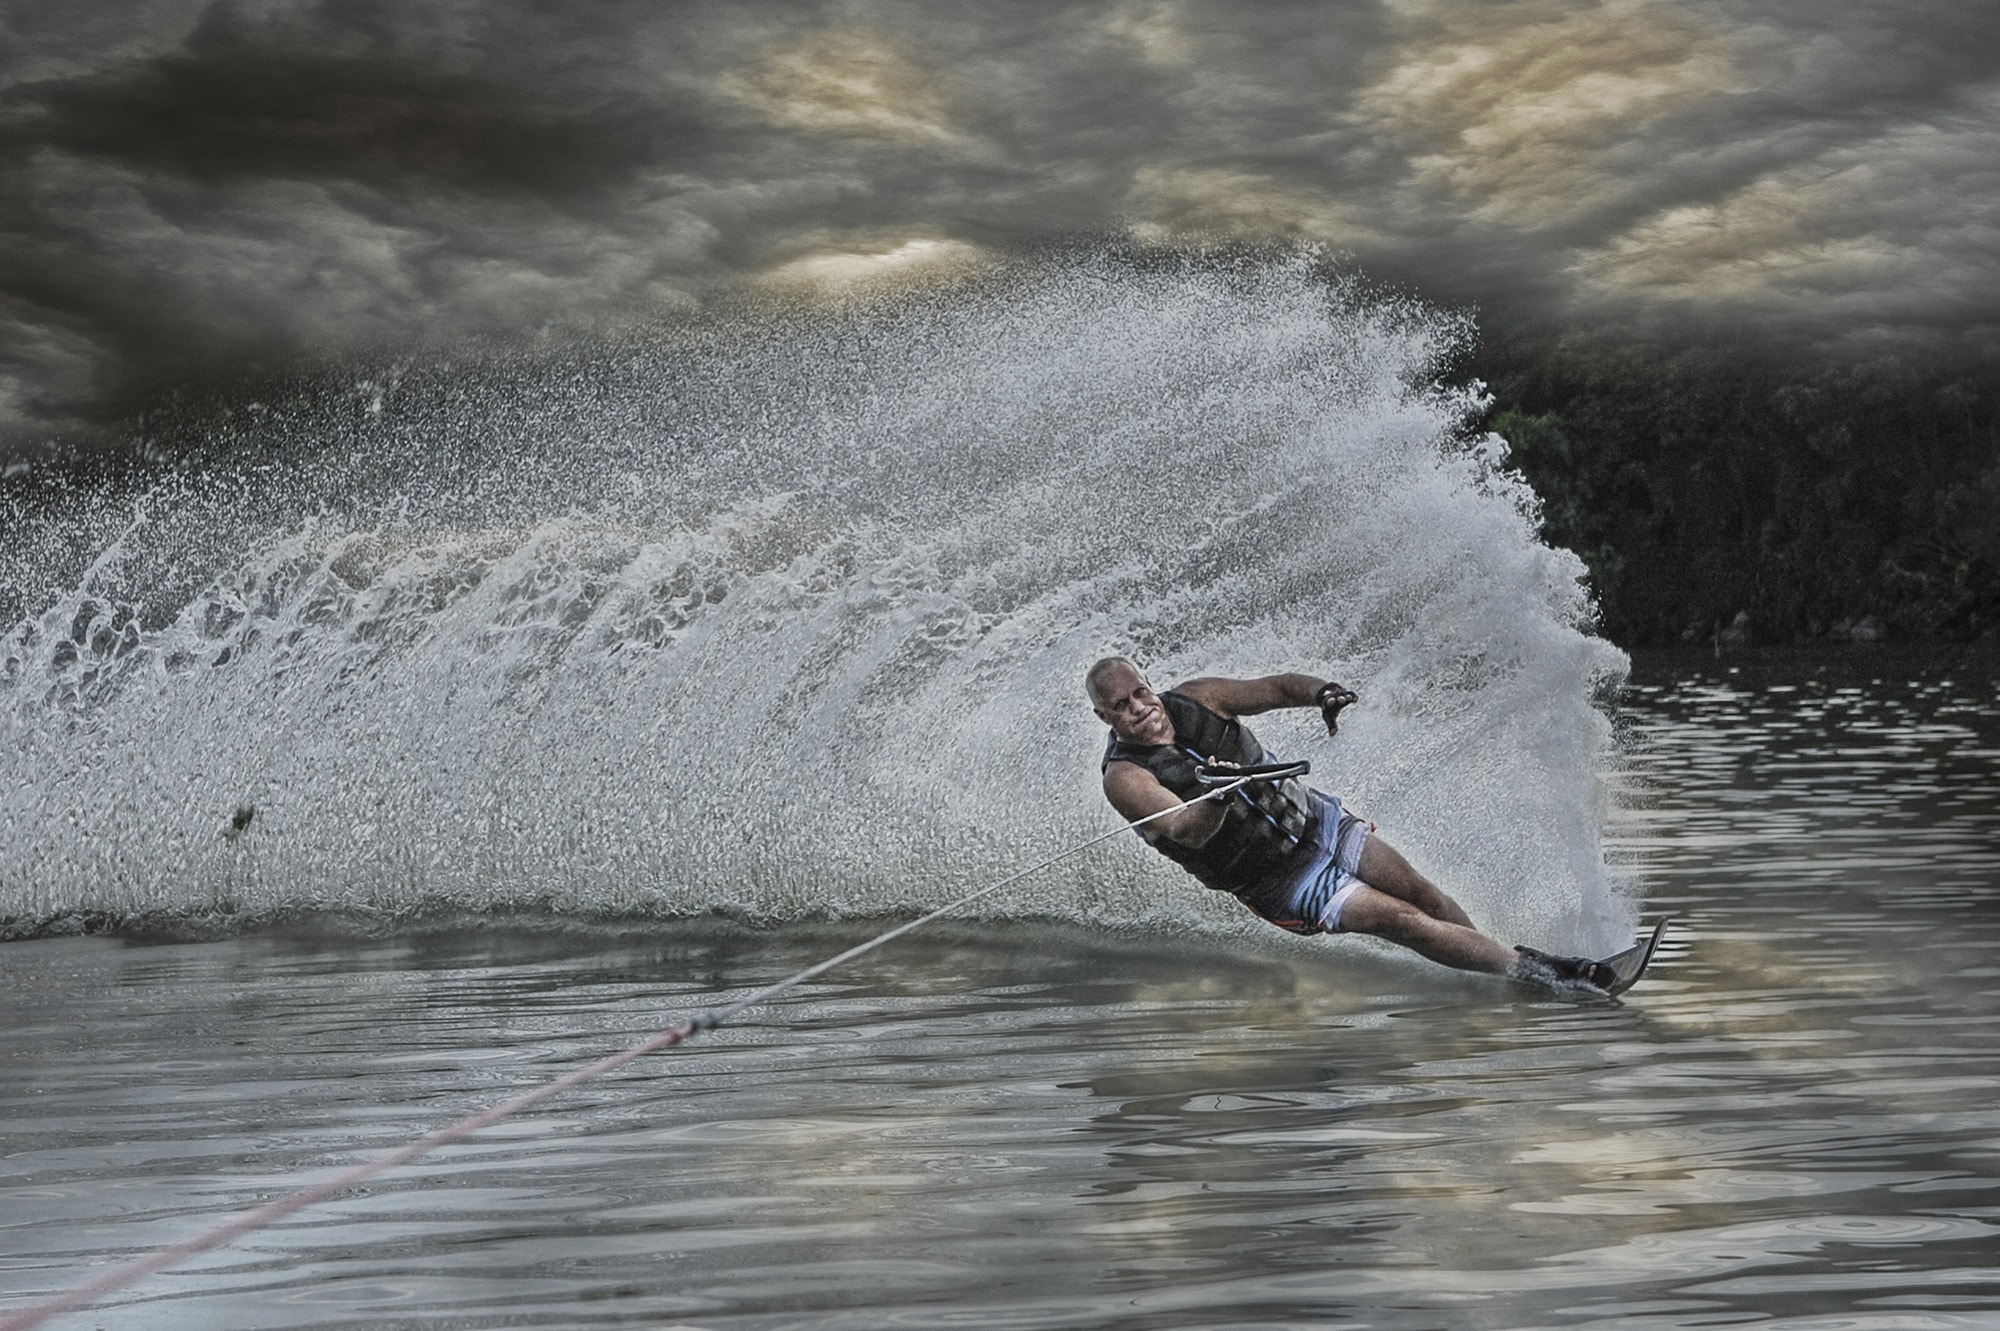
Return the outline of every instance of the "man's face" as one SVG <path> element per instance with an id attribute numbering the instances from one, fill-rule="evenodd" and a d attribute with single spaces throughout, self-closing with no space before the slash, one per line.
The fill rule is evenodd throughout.
<path id="1" fill-rule="evenodd" d="M 1170 744 L 1174 734 L 1171 720 L 1145 678 L 1130 668 L 1120 667 L 1107 672 L 1099 678 L 1095 692 L 1094 712 L 1121 740 L 1142 745 Z"/>

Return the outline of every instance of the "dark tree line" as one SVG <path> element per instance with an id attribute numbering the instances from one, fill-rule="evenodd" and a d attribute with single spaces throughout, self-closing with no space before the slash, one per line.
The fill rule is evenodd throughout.
<path id="1" fill-rule="evenodd" d="M 1812 365 L 1730 346 L 1674 346 L 1574 332 L 1491 336 L 1463 370 L 1487 382 L 1495 403 L 1487 425 L 1511 441 L 1513 462 L 1543 496 L 1546 538 L 1576 551 L 1589 564 L 1607 635 L 1637 646 L 1731 634 L 1765 642 L 1848 637 L 1980 639 L 2000 634 L 2000 372 L 1895 359 Z"/>

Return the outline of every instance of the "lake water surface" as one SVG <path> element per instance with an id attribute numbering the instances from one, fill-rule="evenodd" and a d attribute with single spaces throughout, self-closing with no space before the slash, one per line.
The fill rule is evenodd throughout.
<path id="1" fill-rule="evenodd" d="M 1609 842 L 1648 918 L 1678 920 L 1657 968 L 1622 1004 L 1580 1005 L 1426 967 L 1366 945 L 1022 921 L 937 925 L 713 1032 L 53 1324 L 124 1328 L 799 1327 L 1203 1327 L 1944 1329 L 2000 1326 L 2000 695 L 1990 674 L 1883 656 L 1814 664 L 1644 660 L 1615 710 L 1624 760 Z M 7 1029 L 0 1051 L 0 1310 L 16 1308 L 594 1059 L 869 935 L 869 922 L 761 928 L 721 919 L 583 921 L 530 913 L 373 929 L 352 915 L 222 939 L 56 938 L 0 946 Z"/>

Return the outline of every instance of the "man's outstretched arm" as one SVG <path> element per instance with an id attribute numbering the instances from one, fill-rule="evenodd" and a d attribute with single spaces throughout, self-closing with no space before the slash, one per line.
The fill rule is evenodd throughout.
<path id="1" fill-rule="evenodd" d="M 1174 691 L 1184 694 L 1226 718 L 1254 715 L 1277 709 L 1320 706 L 1318 692 L 1329 682 L 1319 677 L 1298 673 L 1282 673 L 1251 679 L 1235 679 L 1224 677 L 1201 677 L 1176 686 Z"/>

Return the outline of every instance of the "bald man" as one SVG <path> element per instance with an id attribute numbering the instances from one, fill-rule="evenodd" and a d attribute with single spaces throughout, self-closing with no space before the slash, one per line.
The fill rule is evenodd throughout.
<path id="1" fill-rule="evenodd" d="M 1385 939 L 1452 968 L 1609 993 L 1630 981 L 1609 963 L 1508 947 L 1476 929 L 1462 908 L 1336 799 L 1291 778 L 1253 783 L 1223 797 L 1175 807 L 1212 789 L 1199 783 L 1195 770 L 1208 761 L 1250 766 L 1274 761 L 1240 719 L 1283 708 L 1319 708 L 1331 735 L 1339 712 L 1355 695 L 1336 683 L 1301 674 L 1281 674 L 1252 679 L 1200 677 L 1157 695 L 1141 669 L 1128 658 L 1113 655 L 1093 664 L 1084 683 L 1095 713 L 1112 729 L 1102 766 L 1104 794 L 1128 822 L 1175 810 L 1138 830 L 1148 843 L 1211 888 L 1229 892 L 1265 920 L 1296 934 L 1355 932 Z"/>

